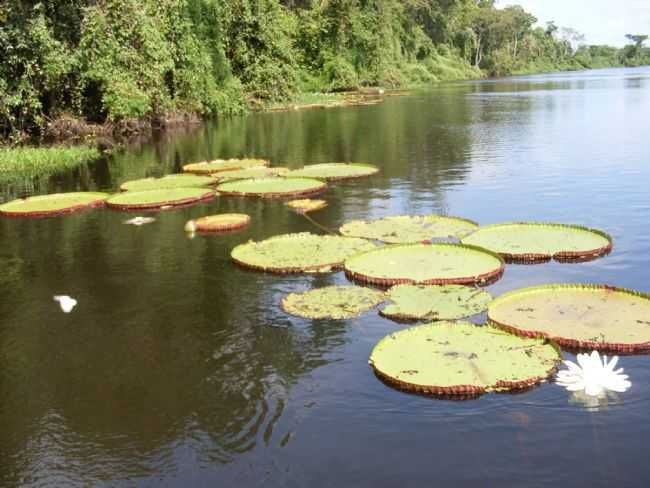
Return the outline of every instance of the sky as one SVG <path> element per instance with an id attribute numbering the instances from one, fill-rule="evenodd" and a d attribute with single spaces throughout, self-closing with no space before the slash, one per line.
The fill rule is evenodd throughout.
<path id="1" fill-rule="evenodd" d="M 650 0 L 497 0 L 496 4 L 500 8 L 510 5 L 520 5 L 527 11 L 537 17 L 539 25 L 545 25 L 546 21 L 554 20 L 558 26 L 575 28 L 586 36 L 585 42 L 589 44 L 607 44 L 617 46 L 621 46 L 626 44 L 625 34 L 650 34 Z"/>

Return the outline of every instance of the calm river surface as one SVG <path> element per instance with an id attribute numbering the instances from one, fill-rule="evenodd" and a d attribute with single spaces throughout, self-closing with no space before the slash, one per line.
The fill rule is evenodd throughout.
<path id="1" fill-rule="evenodd" d="M 573 401 L 565 390 L 550 382 L 520 395 L 488 394 L 471 401 L 447 401 L 400 393 L 377 380 L 366 361 L 376 341 L 401 327 L 372 311 L 350 321 L 312 321 L 288 317 L 278 305 L 285 293 L 347 282 L 343 274 L 283 276 L 244 271 L 229 261 L 229 252 L 238 243 L 294 231 L 320 231 L 303 217 L 287 210 L 282 202 L 221 198 L 211 203 L 159 214 L 155 223 L 141 227 L 122 225 L 128 214 L 103 209 L 45 220 L 0 219 L 0 486 L 247 486 L 258 487 L 529 486 L 650 486 L 647 441 L 650 437 L 650 355 L 621 358 L 634 386 L 596 411 Z M 221 121 L 186 134 L 176 134 L 37 185 L 0 189 L 0 200 L 37 192 L 98 189 L 114 191 L 127 179 L 177 172 L 183 163 L 209 158 L 257 155 L 270 158 L 274 165 L 297 167 L 310 162 L 365 161 L 382 167 L 380 176 L 332 186 L 325 195 L 330 207 L 311 215 L 323 225 L 335 228 L 347 220 L 407 213 L 441 213 L 466 217 L 485 224 L 514 220 L 555 221 L 604 228 L 616 239 L 612 255 L 584 264 L 509 265 L 503 278 L 488 289 L 495 294 L 519 287 L 550 282 L 601 282 L 650 292 L 650 68 L 569 73 L 450 84 L 366 107 L 261 114 Z M 187 238 L 182 226 L 190 218 L 227 210 L 249 213 L 254 223 L 247 230 L 227 236 Z M 51 296 L 67 293 L 80 301 L 72 314 L 63 314 Z"/>

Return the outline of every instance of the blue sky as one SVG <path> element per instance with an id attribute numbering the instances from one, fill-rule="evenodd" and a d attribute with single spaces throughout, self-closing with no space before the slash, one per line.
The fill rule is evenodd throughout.
<path id="1" fill-rule="evenodd" d="M 626 44 L 625 34 L 650 34 L 650 0 L 497 0 L 497 7 L 518 4 L 537 17 L 540 24 L 544 25 L 548 20 L 554 20 L 558 26 L 573 27 L 586 36 L 586 42 L 590 44 L 608 44 L 618 46 Z"/>

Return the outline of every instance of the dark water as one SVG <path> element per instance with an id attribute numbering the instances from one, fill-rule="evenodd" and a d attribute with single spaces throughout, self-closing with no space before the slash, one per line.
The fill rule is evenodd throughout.
<path id="1" fill-rule="evenodd" d="M 367 364 L 370 351 L 381 336 L 402 327 L 371 312 L 350 321 L 311 321 L 287 317 L 278 306 L 284 293 L 347 281 L 342 274 L 285 277 L 241 271 L 229 261 L 229 249 L 241 242 L 294 231 L 319 231 L 302 217 L 286 210 L 283 203 L 221 198 L 208 205 L 161 213 L 155 223 L 140 228 L 122 225 L 127 215 L 105 209 L 43 220 L 0 220 L 0 486 L 258 486 L 262 487 L 423 486 L 649 486 L 646 442 L 650 435 L 650 357 L 626 357 L 621 360 L 632 381 L 632 389 L 597 410 L 570 402 L 566 390 L 549 383 L 521 395 L 488 394 L 475 401 L 454 402 L 409 395 L 390 389 L 376 379 Z M 650 68 L 561 74 L 447 85 L 413 96 L 389 98 L 379 106 L 257 115 L 215 123 L 190 134 L 171 136 L 44 184 L 2 189 L 2 199 L 33 192 L 82 189 L 115 189 L 126 179 L 178 171 L 182 163 L 207 158 L 252 155 L 268 156 L 278 166 L 337 160 L 367 161 L 382 166 L 380 177 L 334 186 L 325 195 L 330 207 L 313 215 L 323 224 L 335 228 L 347 220 L 403 213 L 446 213 L 489 223 L 511 220 L 546 220 L 602 227 L 615 236 L 615 250 L 610 256 L 586 264 L 509 265 L 503 279 L 489 289 L 495 294 L 523 286 L 551 282 L 598 282 L 650 291 Z M 187 219 L 224 210 L 250 213 L 254 225 L 237 235 L 188 239 L 182 229 Z M 51 295 L 63 293 L 76 297 L 80 303 L 71 315 L 61 313 Z"/>

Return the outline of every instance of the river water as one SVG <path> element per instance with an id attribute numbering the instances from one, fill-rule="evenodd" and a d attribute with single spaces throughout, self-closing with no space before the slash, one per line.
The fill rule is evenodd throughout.
<path id="1" fill-rule="evenodd" d="M 243 271 L 229 260 L 230 249 L 239 243 L 283 233 L 320 230 L 279 202 L 223 198 L 208 204 L 160 213 L 155 223 L 141 227 L 122 225 L 128 214 L 101 209 L 50 219 L 0 219 L 0 486 L 250 486 L 254 487 L 433 486 L 649 486 L 650 478 L 645 442 L 650 436 L 650 356 L 622 357 L 633 388 L 595 409 L 573 401 L 565 390 L 549 382 L 521 395 L 488 394 L 471 401 L 448 401 L 401 393 L 376 379 L 366 361 L 376 341 L 402 326 L 371 312 L 349 321 L 304 320 L 287 316 L 278 305 L 284 294 L 347 281 L 343 274 L 282 276 Z M 283 167 L 330 161 L 365 161 L 382 167 L 380 176 L 333 186 L 324 195 L 330 206 L 312 215 L 324 226 L 336 228 L 347 220 L 398 214 L 442 213 L 470 218 L 484 224 L 516 220 L 555 221 L 602 228 L 614 236 L 614 252 L 605 258 L 582 264 L 509 265 L 503 278 L 488 289 L 495 295 L 524 286 L 553 282 L 596 282 L 650 291 L 650 68 L 567 73 L 447 84 L 373 106 L 263 114 L 218 121 L 188 133 L 170 135 L 43 183 L 2 188 L 0 199 L 47 191 L 99 189 L 113 190 L 129 179 L 179 171 L 183 163 L 215 157 L 262 156 Z M 250 214 L 253 225 L 241 233 L 189 239 L 182 230 L 186 219 L 228 210 Z M 51 296 L 69 293 L 80 302 L 71 314 L 63 314 Z"/>

